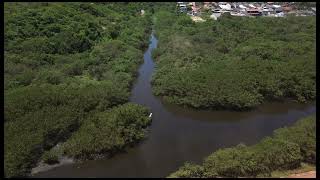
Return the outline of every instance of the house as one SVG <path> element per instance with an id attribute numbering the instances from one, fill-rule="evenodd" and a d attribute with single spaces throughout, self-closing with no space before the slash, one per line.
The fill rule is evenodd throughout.
<path id="1" fill-rule="evenodd" d="M 220 4 L 219 7 L 223 10 L 228 11 L 232 11 L 231 5 L 228 3 L 224 4 Z"/>
<path id="2" fill-rule="evenodd" d="M 222 11 L 222 9 L 212 9 L 212 11 L 211 9 L 212 13 L 221 13 Z"/>
<path id="3" fill-rule="evenodd" d="M 180 12 L 187 12 L 187 5 L 185 4 L 180 3 L 179 5 L 178 3 L 179 9 L 180 7 Z"/>
<path id="4" fill-rule="evenodd" d="M 241 13 L 231 12 L 230 14 L 233 16 L 245 16 L 245 14 Z"/>
<path id="5" fill-rule="evenodd" d="M 243 6 L 245 5 L 240 4 L 239 7 L 241 9 L 246 9 L 248 7 Z"/>
<path id="6" fill-rule="evenodd" d="M 253 4 L 249 4 L 249 7 L 252 8 L 256 8 Z"/>
<path id="7" fill-rule="evenodd" d="M 272 12 L 273 14 L 273 9 L 271 8 L 269 8 L 265 6 L 265 7 L 262 8 L 262 15 L 267 16 L 271 14 Z"/>
<path id="8" fill-rule="evenodd" d="M 283 12 L 282 7 L 278 7 L 280 8 L 275 8 L 275 13 L 279 13 Z"/>
<path id="9" fill-rule="evenodd" d="M 231 3 L 231 7 L 232 9 L 237 8 L 237 4 L 235 3 Z"/>
<path id="10" fill-rule="evenodd" d="M 273 8 L 275 12 L 276 10 L 276 13 L 282 12 L 282 9 L 280 5 L 277 5 L 275 4 L 271 6 L 272 10 Z"/>
<path id="11" fill-rule="evenodd" d="M 247 9 L 247 14 L 251 16 L 261 16 L 262 14 L 261 10 L 260 12 L 259 9 L 255 8 L 249 8 L 251 9 Z"/>

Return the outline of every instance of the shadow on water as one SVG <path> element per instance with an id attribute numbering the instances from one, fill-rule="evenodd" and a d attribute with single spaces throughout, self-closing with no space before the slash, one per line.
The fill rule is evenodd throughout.
<path id="1" fill-rule="evenodd" d="M 144 141 L 133 147 L 128 149 L 126 153 L 120 153 L 109 159 L 95 160 L 63 166 L 44 172 L 40 173 L 33 177 L 165 177 L 169 174 L 174 171 L 186 161 L 200 163 L 204 158 L 217 149 L 236 145 L 242 143 L 249 145 L 257 142 L 266 136 L 271 135 L 273 130 L 282 127 L 290 125 L 300 118 L 315 113 L 316 109 L 315 103 L 308 104 L 286 103 L 268 103 L 252 111 L 246 112 L 218 111 L 198 111 L 164 103 L 157 97 L 153 96 L 150 82 L 155 66 L 151 56 L 152 50 L 157 47 L 157 40 L 152 34 L 149 46 L 144 55 L 144 62 L 139 69 L 139 76 L 133 87 L 130 101 L 139 104 L 147 106 L 153 113 L 153 119 L 148 136 Z"/>

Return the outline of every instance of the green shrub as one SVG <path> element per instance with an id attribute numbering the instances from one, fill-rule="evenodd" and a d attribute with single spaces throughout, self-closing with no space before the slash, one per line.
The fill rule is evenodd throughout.
<path id="1" fill-rule="evenodd" d="M 282 128 L 275 131 L 274 136 L 275 138 L 287 141 L 298 144 L 300 146 L 301 154 L 303 158 L 303 161 L 306 162 L 315 164 L 316 162 L 316 130 L 315 132 L 316 126 L 316 122 L 315 117 L 309 117 L 304 119 L 304 121 L 299 121 L 296 126 L 294 126 L 286 128 Z"/>
<path id="2" fill-rule="evenodd" d="M 42 155 L 42 159 L 45 163 L 50 164 L 54 164 L 59 163 L 58 155 L 54 153 L 51 151 L 47 151 Z"/>
<path id="3" fill-rule="evenodd" d="M 269 173 L 274 170 L 293 169 L 299 167 L 301 162 L 302 162 L 302 157 L 300 151 L 300 146 L 297 144 L 286 141 L 280 140 L 273 138 L 266 138 L 256 145 L 252 147 L 255 154 L 256 162 L 261 166 L 265 167 L 265 171 Z"/>
<path id="4" fill-rule="evenodd" d="M 179 170 L 174 173 L 170 174 L 169 178 L 199 178 L 203 177 L 203 175 L 204 171 L 202 166 L 197 165 L 190 163 L 185 163 Z"/>
<path id="5" fill-rule="evenodd" d="M 62 146 L 62 148 L 65 154 L 72 157 L 84 159 L 95 158 L 91 156 L 102 153 L 113 153 L 124 148 L 126 145 L 131 144 L 145 137 L 144 129 L 150 122 L 149 114 L 147 109 L 139 105 L 128 103 L 114 108 L 109 111 L 98 114 L 90 120 L 85 121 L 78 131 L 73 134 Z"/>
<path id="6" fill-rule="evenodd" d="M 259 166 L 261 166 L 257 163 L 255 159 L 252 159 L 254 152 L 252 151 L 246 147 L 238 146 L 238 147 L 219 150 L 207 158 L 206 159 L 203 165 L 205 170 L 205 176 L 210 177 L 240 177 L 247 176 L 248 174 L 257 173 L 254 171 L 260 171 Z"/>

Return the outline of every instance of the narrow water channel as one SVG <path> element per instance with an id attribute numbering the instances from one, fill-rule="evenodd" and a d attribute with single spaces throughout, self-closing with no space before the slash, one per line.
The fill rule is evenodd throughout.
<path id="1" fill-rule="evenodd" d="M 307 104 L 285 103 L 270 103 L 260 106 L 258 109 L 248 112 L 216 111 L 197 111 L 163 103 L 159 98 L 153 95 L 150 82 L 155 65 L 151 56 L 152 50 L 157 47 L 158 40 L 152 34 L 149 46 L 144 55 L 144 61 L 139 70 L 139 75 L 132 90 L 133 91 L 129 101 L 149 107 L 153 114 L 152 119 L 153 119 L 148 136 L 145 140 L 133 147 L 128 149 L 127 153 L 120 153 L 109 159 L 87 161 L 80 163 L 65 165 L 36 175 L 33 177 L 165 177 L 174 171 L 186 161 L 200 163 L 204 158 L 217 149 L 236 145 L 240 143 L 244 143 L 248 145 L 256 143 L 264 137 L 272 134 L 272 131 L 278 128 L 290 125 L 300 118 L 316 112 L 316 108 L 315 103 Z"/>

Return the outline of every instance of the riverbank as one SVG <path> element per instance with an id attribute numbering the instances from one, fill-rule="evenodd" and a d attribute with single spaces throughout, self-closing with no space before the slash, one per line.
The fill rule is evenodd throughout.
<path id="1" fill-rule="evenodd" d="M 169 177 L 205 177 L 209 178 L 216 177 L 265 177 L 280 176 L 277 174 L 290 170 L 311 168 L 308 166 L 302 166 L 302 163 L 310 163 L 315 166 L 316 160 L 316 114 L 302 119 L 296 122 L 293 126 L 281 128 L 274 131 L 273 136 L 265 138 L 258 143 L 252 146 L 248 146 L 241 144 L 231 148 L 220 149 L 207 157 L 201 165 L 187 163 L 177 171 L 169 175 Z"/>
<path id="2" fill-rule="evenodd" d="M 74 159 L 65 157 L 61 157 L 63 158 L 59 158 L 59 163 L 50 165 L 46 163 L 45 163 L 42 161 L 39 162 L 36 167 L 32 168 L 30 175 L 32 176 L 38 173 L 50 170 L 51 169 L 64 165 L 69 164 L 75 163 Z"/>
<path id="3" fill-rule="evenodd" d="M 306 172 L 292 175 L 288 176 L 288 178 L 316 178 L 316 171 L 308 171 L 310 172 Z"/>
<path id="4" fill-rule="evenodd" d="M 314 164 L 302 163 L 301 162 L 301 167 L 300 167 L 296 169 L 284 171 L 275 171 L 271 173 L 271 177 L 275 178 L 279 178 L 279 177 L 283 178 L 287 177 L 292 178 L 297 178 L 302 177 L 300 178 L 306 177 L 310 177 L 310 178 L 314 177 L 315 179 L 316 173 L 316 166 Z"/>

